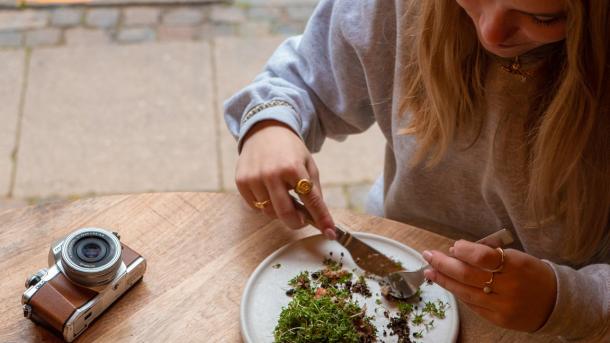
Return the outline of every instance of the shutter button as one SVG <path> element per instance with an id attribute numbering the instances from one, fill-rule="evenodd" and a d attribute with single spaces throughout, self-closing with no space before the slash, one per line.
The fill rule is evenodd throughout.
<path id="1" fill-rule="evenodd" d="M 38 283 L 44 276 L 47 272 L 47 268 L 43 268 L 38 271 L 27 278 L 25 283 L 25 287 L 28 288 Z"/>

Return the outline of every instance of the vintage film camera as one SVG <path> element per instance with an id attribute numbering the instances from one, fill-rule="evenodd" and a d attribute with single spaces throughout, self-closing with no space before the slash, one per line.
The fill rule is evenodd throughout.
<path id="1" fill-rule="evenodd" d="M 139 254 L 120 242 L 118 233 L 98 228 L 81 228 L 54 243 L 51 247 L 48 258 L 49 269 L 44 268 L 27 278 L 25 285 L 26 289 L 22 296 L 24 316 L 54 332 L 70 342 L 80 335 L 86 328 L 114 302 L 137 282 L 141 280 L 146 269 L 146 260 Z"/>

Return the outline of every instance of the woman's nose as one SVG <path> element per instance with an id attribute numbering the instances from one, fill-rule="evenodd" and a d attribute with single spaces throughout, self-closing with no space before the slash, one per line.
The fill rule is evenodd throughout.
<path id="1" fill-rule="evenodd" d="M 497 10 L 492 10 L 482 14 L 479 19 L 479 27 L 481 38 L 489 45 L 497 45 L 505 42 L 516 32 L 516 27 L 511 21 L 509 15 L 505 12 Z"/>

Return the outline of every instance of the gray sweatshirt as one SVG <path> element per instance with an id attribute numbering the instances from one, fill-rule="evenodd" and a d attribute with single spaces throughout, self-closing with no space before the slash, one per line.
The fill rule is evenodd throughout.
<path id="1" fill-rule="evenodd" d="M 528 165 L 527 161 L 525 124 L 535 80 L 525 82 L 501 69 L 499 62 L 491 62 L 486 79 L 486 106 L 481 107 L 481 116 L 486 118 L 481 134 L 476 143 L 468 148 L 470 142 L 455 140 L 442 161 L 433 168 L 411 167 L 408 163 L 418 144 L 414 137 L 398 133 L 409 121 L 409 114 L 400 116 L 398 104 L 403 90 L 400 83 L 403 55 L 410 47 L 403 46 L 401 37 L 409 23 L 404 19 L 405 0 L 323 0 L 319 4 L 302 36 L 289 39 L 280 46 L 270 59 L 264 70 L 253 83 L 236 94 L 225 103 L 225 119 L 231 132 L 239 141 L 254 124 L 264 120 L 276 120 L 284 123 L 297 132 L 312 152 L 319 151 L 326 137 L 340 140 L 351 134 L 363 132 L 376 122 L 386 138 L 384 174 L 371 192 L 371 200 L 382 210 L 379 214 L 388 218 L 428 229 L 455 238 L 478 239 L 503 227 L 512 231 L 520 249 L 549 263 L 556 273 L 558 287 L 555 307 L 547 322 L 537 333 L 562 337 L 567 340 L 610 341 L 610 251 L 600 259 L 581 266 L 560 259 L 555 248 L 561 240 L 566 227 L 550 219 L 542 228 L 535 227 L 524 208 Z"/>

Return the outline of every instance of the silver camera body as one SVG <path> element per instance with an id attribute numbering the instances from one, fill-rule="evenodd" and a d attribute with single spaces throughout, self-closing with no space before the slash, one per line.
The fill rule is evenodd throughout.
<path id="1" fill-rule="evenodd" d="M 146 259 L 119 241 L 119 235 L 100 228 L 82 228 L 57 241 L 51 246 L 48 257 L 49 268 L 41 269 L 26 280 L 26 289 L 22 296 L 24 316 L 63 337 L 65 341 L 70 342 L 80 335 L 99 316 L 113 303 L 143 277 L 146 267 Z"/>

